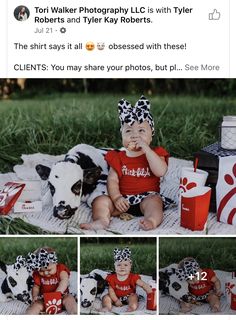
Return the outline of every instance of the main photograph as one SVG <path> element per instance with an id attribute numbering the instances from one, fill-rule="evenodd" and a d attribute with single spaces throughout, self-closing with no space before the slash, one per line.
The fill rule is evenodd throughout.
<path id="1" fill-rule="evenodd" d="M 236 214 L 236 103 L 235 95 L 236 81 L 223 79 L 28 79 L 0 79 L 0 124 L 1 143 L 0 148 L 0 234 L 40 234 L 45 233 L 66 234 L 235 234 Z"/>

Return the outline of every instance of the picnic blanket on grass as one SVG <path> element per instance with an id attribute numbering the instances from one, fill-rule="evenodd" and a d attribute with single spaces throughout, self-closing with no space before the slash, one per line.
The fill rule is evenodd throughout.
<path id="1" fill-rule="evenodd" d="M 230 314 L 235 315 L 236 311 L 231 309 L 229 304 L 227 303 L 226 296 L 222 295 L 220 299 L 221 307 L 221 312 L 213 313 L 212 312 L 209 303 L 205 303 L 201 305 L 193 305 L 193 307 L 191 311 L 186 314 L 194 314 L 198 315 L 203 314 L 216 314 L 214 315 Z M 170 296 L 160 294 L 159 297 L 159 314 L 163 315 L 170 314 L 175 315 L 182 314 L 184 313 L 180 313 L 180 309 L 179 302 L 174 298 Z M 225 283 L 227 278 L 227 277 L 231 276 L 232 272 L 227 272 L 220 270 L 215 270 L 216 274 L 219 279 L 221 283 L 221 289 L 224 294 Z"/>
<path id="2" fill-rule="evenodd" d="M 21 315 L 25 314 L 26 310 L 27 309 L 29 305 L 28 305 L 23 302 L 16 300 L 9 300 L 9 301 L 2 303 L 4 302 L 0 302 L 0 315 Z M 70 277 L 70 279 L 69 292 L 77 299 L 77 277 L 77 272 L 73 271 L 72 270 Z M 66 310 L 59 314 L 67 314 Z"/>
<path id="3" fill-rule="evenodd" d="M 86 203 L 82 203 L 79 210 L 79 214 L 76 214 L 71 218 L 67 220 L 60 220 L 52 216 L 52 198 L 48 186 L 47 181 L 41 181 L 42 189 L 42 196 L 43 208 L 42 212 L 36 213 L 11 213 L 9 216 L 13 218 L 16 217 L 21 219 L 50 233 L 63 234 L 67 233 L 76 234 L 145 234 L 198 234 L 236 234 L 236 226 L 227 225 L 223 223 L 217 222 L 215 213 L 210 213 L 208 219 L 207 228 L 203 231 L 197 231 L 193 232 L 180 226 L 180 217 L 177 205 L 173 205 L 164 211 L 164 219 L 161 225 L 156 229 L 148 231 L 144 231 L 139 228 L 139 217 L 135 217 L 129 221 L 120 220 L 119 217 L 112 218 L 110 225 L 106 230 L 83 230 L 79 228 L 80 223 L 88 222 L 92 221 L 92 215 L 91 210 Z M 53 163 L 63 159 L 65 155 L 54 156 L 38 153 L 30 155 L 22 155 L 23 163 L 14 167 L 14 172 L 4 174 L 0 174 L 0 189 L 7 181 L 32 180 L 40 180 L 34 166 L 40 163 L 51 167 Z M 184 166 L 192 166 L 192 162 L 180 159 L 170 158 L 169 161 L 168 171 L 161 183 L 161 193 L 173 200 L 177 203 L 178 197 L 179 178 L 181 174 L 181 168 Z"/>
<path id="4" fill-rule="evenodd" d="M 147 310 L 146 307 L 147 301 L 146 296 L 146 292 L 141 288 L 137 286 L 136 292 L 139 298 L 138 309 L 132 312 L 126 312 L 127 308 L 127 304 L 126 306 L 118 307 L 113 306 L 111 312 L 103 312 L 99 311 L 102 307 L 102 302 L 100 297 L 96 297 L 96 298 L 92 306 L 87 308 L 82 308 L 84 307 L 80 306 L 80 314 L 87 314 L 85 315 L 92 314 L 96 315 L 109 314 L 124 314 L 129 315 L 134 314 L 138 315 L 143 314 L 150 314 L 155 315 L 156 311 Z M 152 280 L 152 277 L 150 276 L 145 275 L 141 275 L 141 279 L 147 283 L 151 280 Z M 81 275 L 82 278 L 86 275 Z"/>

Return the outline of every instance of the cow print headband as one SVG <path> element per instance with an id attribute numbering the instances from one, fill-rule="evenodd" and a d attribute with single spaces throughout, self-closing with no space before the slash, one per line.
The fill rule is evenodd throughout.
<path id="1" fill-rule="evenodd" d="M 31 270 L 39 270 L 42 268 L 47 268 L 50 262 L 54 264 L 57 263 L 57 256 L 55 252 L 48 252 L 47 250 L 43 249 L 42 249 L 37 253 L 28 253 L 26 260 L 27 268 Z"/>
<path id="2" fill-rule="evenodd" d="M 116 262 L 127 261 L 131 261 L 129 262 L 133 261 L 131 259 L 131 250 L 127 247 L 126 246 L 123 250 L 121 249 L 115 248 L 113 252 L 114 254 L 114 261 Z"/>
<path id="3" fill-rule="evenodd" d="M 13 268 L 17 271 L 22 267 L 27 267 L 26 263 L 26 259 L 21 255 L 16 257 L 16 261 L 13 265 Z"/>
<path id="4" fill-rule="evenodd" d="M 179 280 L 183 281 L 184 280 L 191 280 L 191 278 L 195 276 L 200 267 L 198 263 L 195 259 L 193 259 L 189 260 L 183 261 L 183 267 L 176 270 L 176 274 L 179 279 Z"/>
<path id="5" fill-rule="evenodd" d="M 141 124 L 142 122 L 147 121 L 149 124 L 151 128 L 153 137 L 155 133 L 153 117 L 150 112 L 150 102 L 143 96 L 141 96 L 141 97 L 136 103 L 134 107 L 126 100 L 124 99 L 120 100 L 118 104 L 119 117 L 121 125 L 121 127 L 126 123 L 130 126 L 132 126 L 135 121 L 136 121 Z"/>

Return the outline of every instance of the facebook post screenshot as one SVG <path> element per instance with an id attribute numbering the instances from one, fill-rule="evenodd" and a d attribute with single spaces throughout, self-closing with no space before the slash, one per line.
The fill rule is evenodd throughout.
<path id="1" fill-rule="evenodd" d="M 70 316 L 94 319 L 107 315 L 114 318 L 118 315 L 124 320 L 136 314 L 137 319 L 194 319 L 194 315 L 203 320 L 205 316 L 222 320 L 236 320 L 236 54 L 236 0 L 230 0 L 115 0 L 111 1 L 103 0 L 1 0 L 2 14 L 1 19 L 0 104 L 0 315 L 5 319 L 13 320 L 16 314 L 23 320 L 25 314 L 38 315 L 40 319 L 52 314 L 65 320 Z"/>

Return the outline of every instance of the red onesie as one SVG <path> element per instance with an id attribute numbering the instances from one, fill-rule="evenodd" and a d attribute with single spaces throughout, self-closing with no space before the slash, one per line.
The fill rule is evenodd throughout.
<path id="1" fill-rule="evenodd" d="M 106 279 L 109 284 L 113 289 L 114 290 L 116 295 L 118 298 L 130 295 L 131 293 L 135 293 L 136 291 L 136 283 L 138 279 L 141 279 L 140 276 L 141 275 L 130 273 L 127 279 L 123 281 L 118 280 L 116 274 L 111 274 L 106 277 Z"/>
<path id="2" fill-rule="evenodd" d="M 202 271 L 201 276 L 204 277 L 204 275 L 206 280 L 200 280 L 198 283 L 194 284 L 189 284 L 189 292 L 196 296 L 201 296 L 206 294 L 209 293 L 210 290 L 214 289 L 214 283 L 211 282 L 211 279 L 215 276 L 216 276 L 214 271 L 211 269 L 202 269 Z"/>
<path id="3" fill-rule="evenodd" d="M 150 168 L 147 160 L 145 154 L 135 157 L 128 157 L 125 151 L 119 151 L 111 150 L 106 154 L 105 158 L 109 165 L 117 172 L 119 179 L 119 185 L 120 191 L 122 195 L 135 195 L 150 191 L 159 192 L 160 190 L 160 178 L 155 176 L 152 172 Z M 156 154 L 162 157 L 165 157 L 166 163 L 168 160 L 169 154 L 164 148 L 160 147 L 156 147 L 152 149 Z"/>
<path id="4" fill-rule="evenodd" d="M 40 294 L 46 293 L 48 292 L 52 292 L 56 291 L 60 281 L 60 274 L 62 271 L 66 271 L 70 276 L 70 270 L 63 264 L 57 264 L 57 270 L 55 274 L 48 277 L 41 276 L 39 273 L 39 271 L 35 271 L 33 272 L 33 276 L 34 284 L 40 287 Z M 68 287 L 65 292 L 68 293 Z"/>

